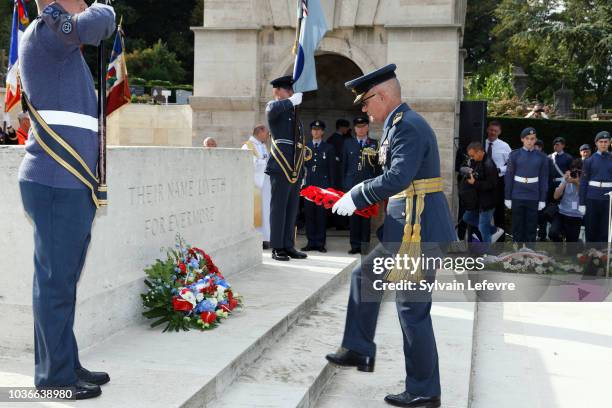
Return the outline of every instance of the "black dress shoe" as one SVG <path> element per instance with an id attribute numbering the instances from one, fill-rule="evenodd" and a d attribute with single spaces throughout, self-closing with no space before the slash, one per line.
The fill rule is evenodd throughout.
<path id="1" fill-rule="evenodd" d="M 404 407 L 437 408 L 441 406 L 441 402 L 440 397 L 429 397 L 412 395 L 407 391 L 402 392 L 404 393 L 394 395 L 390 394 L 385 397 L 385 401 L 390 404 L 395 406 Z"/>
<path id="2" fill-rule="evenodd" d="M 306 246 L 301 248 L 301 251 L 308 251 L 306 252 L 315 250 L 318 248 L 308 245 Z"/>
<path id="3" fill-rule="evenodd" d="M 303 259 L 307 258 L 307 254 L 298 251 L 294 248 L 285 248 L 285 251 L 288 256 L 295 259 Z"/>
<path id="4" fill-rule="evenodd" d="M 102 385 L 107 383 L 111 380 L 108 374 L 104 372 L 92 372 L 84 368 L 80 368 L 75 370 L 79 380 L 92 384 L 98 385 Z"/>
<path id="5" fill-rule="evenodd" d="M 326 357 L 327 360 L 334 364 L 341 366 L 353 366 L 357 367 L 357 370 L 365 372 L 373 372 L 374 370 L 375 358 L 360 354 L 351 350 L 342 349 L 342 350 L 332 354 L 328 354 Z"/>
<path id="6" fill-rule="evenodd" d="M 359 249 L 354 249 L 354 248 L 348 251 L 349 254 L 356 254 L 361 253 L 361 250 Z"/>
<path id="7" fill-rule="evenodd" d="M 57 399 L 76 400 L 81 400 L 93 398 L 97 397 L 101 395 L 101 389 L 99 385 L 93 384 L 78 380 L 77 383 L 71 386 L 61 387 L 37 387 L 37 389 L 41 391 L 56 390 L 71 390 L 72 392 L 66 393 L 64 398 L 59 398 Z"/>
<path id="8" fill-rule="evenodd" d="M 289 261 L 290 259 L 289 255 L 287 253 L 284 249 L 273 249 L 272 252 L 272 258 L 279 261 Z"/>
<path id="9" fill-rule="evenodd" d="M 318 251 L 322 253 L 327 253 L 327 249 L 323 246 L 322 246 L 318 248 Z"/>
<path id="10" fill-rule="evenodd" d="M 266 250 L 270 249 L 270 245 L 269 241 L 263 241 L 262 245 L 262 249 L 265 250 Z"/>

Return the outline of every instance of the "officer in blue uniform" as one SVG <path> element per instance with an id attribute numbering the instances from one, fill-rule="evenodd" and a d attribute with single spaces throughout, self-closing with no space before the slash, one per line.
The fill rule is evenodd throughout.
<path id="1" fill-rule="evenodd" d="M 512 227 L 513 241 L 519 243 L 533 243 L 536 239 L 536 227 L 538 223 L 538 212 L 544 208 L 549 185 L 549 160 L 547 156 L 534 148 L 537 137 L 535 129 L 530 127 L 523 130 L 521 134 L 522 147 L 511 152 L 508 161 L 507 171 L 505 177 L 505 204 L 507 208 L 512 209 Z"/>
<path id="2" fill-rule="evenodd" d="M 96 397 L 101 394 L 100 386 L 110 380 L 108 374 L 101 372 L 91 372 L 81 366 L 77 343 L 73 330 L 77 284 L 85 261 L 98 200 L 95 174 L 98 159 L 97 100 L 92 75 L 81 53 L 81 45 L 96 45 L 112 35 L 115 29 L 115 13 L 112 7 L 97 3 L 88 8 L 84 1 L 37 1 L 41 14 L 30 24 L 21 40 L 19 49 L 20 71 L 24 94 L 21 100 L 27 105 L 32 124 L 26 146 L 26 152 L 19 171 L 19 181 L 23 205 L 34 226 L 34 264 L 33 297 L 35 372 L 36 388 L 73 387 L 73 398 L 80 399 Z M 62 142 L 70 146 L 70 150 L 63 148 Z"/>
<path id="3" fill-rule="evenodd" d="M 393 256 L 405 244 L 420 244 L 426 256 L 440 256 L 442 246 L 457 239 L 440 176 L 440 162 L 436 137 L 432 129 L 423 118 L 402 101 L 400 84 L 395 75 L 396 65 L 390 64 L 378 70 L 351 81 L 345 85 L 357 95 L 356 101 L 373 122 L 381 123 L 384 127 L 379 155 L 383 171 L 381 175 L 357 184 L 336 203 L 332 210 L 341 215 L 351 216 L 357 208 L 361 209 L 389 198 L 385 220 L 380 232 L 381 243 L 363 259 L 362 263 L 353 271 L 342 348 L 326 357 L 332 363 L 344 366 L 356 366 L 358 370 L 369 372 L 374 370 L 376 347 L 374 337 L 382 293 L 373 284 L 384 276 L 375 273 L 374 264 L 377 259 Z M 439 407 L 441 394 L 438 358 L 430 314 L 431 294 L 417 291 L 396 291 L 396 303 L 403 335 L 406 376 L 404 393 L 389 395 L 384 399 L 393 405 Z M 426 280 L 433 281 L 436 270 L 424 270 Z"/>
<path id="4" fill-rule="evenodd" d="M 562 137 L 556 137 L 553 141 L 553 146 L 554 152 L 549 155 L 551 160 L 550 177 L 552 181 L 552 190 L 556 189 L 564 179 L 565 172 L 568 171 L 573 160 L 572 156 L 564 151 L 566 143 L 565 139 Z"/>
<path id="5" fill-rule="evenodd" d="M 299 188 L 304 172 L 304 165 L 306 151 L 302 124 L 296 117 L 294 108 L 302 103 L 302 94 L 293 92 L 293 80 L 291 76 L 284 76 L 271 81 L 274 99 L 266 105 L 266 115 L 272 138 L 271 157 L 264 172 L 270 176 L 271 188 L 270 221 L 271 232 L 270 243 L 272 250 L 272 258 L 281 261 L 288 261 L 292 258 L 301 259 L 308 257 L 305 253 L 295 250 L 295 226 L 299 205 Z"/>
<path id="6" fill-rule="evenodd" d="M 356 185 L 366 180 L 371 179 L 380 173 L 377 154 L 378 148 L 378 142 L 368 136 L 369 130 L 369 120 L 367 116 L 358 116 L 353 121 L 355 137 L 347 140 L 344 145 L 342 155 L 343 179 L 344 180 L 343 191 L 348 191 Z M 366 253 L 369 247 L 371 230 L 371 220 L 357 215 L 350 216 L 350 247 L 349 254 L 362 253 Z"/>
<path id="7" fill-rule="evenodd" d="M 608 242 L 609 206 L 609 198 L 608 193 L 612 192 L 612 156 L 609 151 L 610 145 L 610 133 L 606 131 L 602 131 L 597 134 L 595 138 L 595 143 L 597 150 L 594 154 L 583 162 L 582 174 L 579 193 L 580 199 L 579 211 L 584 215 L 586 242 L 603 243 Z"/>
<path id="8" fill-rule="evenodd" d="M 335 179 L 335 151 L 332 145 L 322 140 L 326 126 L 323 121 L 317 120 L 310 124 L 312 139 L 307 145 L 312 150 L 312 158 L 305 163 L 306 171 L 305 182 L 305 186 L 315 186 L 323 188 L 328 188 L 334 185 Z M 325 247 L 326 243 L 327 211 L 325 208 L 305 199 L 304 207 L 306 232 L 308 243 L 302 250 L 307 251 L 317 250 L 324 253 L 327 251 Z"/>

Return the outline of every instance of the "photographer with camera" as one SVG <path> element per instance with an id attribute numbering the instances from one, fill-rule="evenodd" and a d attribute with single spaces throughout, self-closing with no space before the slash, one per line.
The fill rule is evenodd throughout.
<path id="1" fill-rule="evenodd" d="M 490 243 L 498 240 L 504 232 L 504 230 L 496 227 L 493 223 L 493 216 L 496 204 L 496 189 L 498 178 L 498 170 L 495 164 L 492 160 L 485 152 L 482 144 L 478 142 L 473 142 L 467 146 L 467 153 L 470 158 L 469 166 L 461 167 L 460 173 L 463 177 L 460 189 L 460 199 L 466 210 L 463 216 L 463 220 L 469 225 L 477 227 L 480 232 L 482 238 L 482 242 Z"/>
<path id="2" fill-rule="evenodd" d="M 582 169 L 582 159 L 577 159 L 572 161 L 561 182 L 554 192 L 554 199 L 559 201 L 558 211 L 553 217 L 549 234 L 550 239 L 555 242 L 562 242 L 564 237 L 566 242 L 578 242 L 582 221 L 582 215 L 579 209 L 579 188 Z"/>

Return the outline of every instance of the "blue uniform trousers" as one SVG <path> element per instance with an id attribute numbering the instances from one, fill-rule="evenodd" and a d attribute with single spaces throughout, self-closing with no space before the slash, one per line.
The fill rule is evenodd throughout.
<path id="1" fill-rule="evenodd" d="M 585 201 L 586 211 L 584 218 L 585 228 L 585 237 L 587 242 L 593 242 L 606 243 L 608 240 L 609 206 L 609 201 L 607 200 L 589 199 L 588 197 Z"/>
<path id="2" fill-rule="evenodd" d="M 304 203 L 304 209 L 306 233 L 308 241 L 308 246 L 315 247 L 324 247 L 326 244 L 327 210 L 323 207 L 317 205 L 311 201 L 305 200 Z"/>
<path id="3" fill-rule="evenodd" d="M 270 173 L 271 190 L 270 217 L 270 226 L 271 230 L 270 241 L 270 246 L 275 249 L 288 249 L 295 247 L 295 226 L 299 205 L 299 181 L 294 184 L 289 183 L 287 179 L 283 173 Z"/>
<path id="4" fill-rule="evenodd" d="M 396 305 L 403 335 L 406 376 L 406 390 L 412 394 L 424 396 L 439 396 L 441 392 L 437 349 L 430 315 L 431 305 L 431 298 L 429 293 L 406 291 L 397 291 L 396 296 Z M 342 346 L 362 354 L 374 357 L 376 353 L 376 346 L 374 339 L 380 305 L 384 292 L 375 290 L 372 281 L 382 279 L 382 275 L 374 274 L 374 263 L 376 258 L 382 258 L 390 256 L 380 243 L 367 256 L 362 259 L 362 263 L 353 270 L 352 275 L 345 328 Z M 436 272 L 427 274 L 427 281 L 433 281 Z"/>
<path id="5" fill-rule="evenodd" d="M 350 241 L 351 249 L 355 250 L 358 249 L 365 253 L 367 250 L 370 242 L 371 228 L 371 219 L 362 217 L 358 215 L 352 215 L 350 218 Z"/>
<path id="6" fill-rule="evenodd" d="M 77 285 L 85 259 L 91 235 L 91 229 L 96 210 L 89 190 L 54 188 L 31 182 L 21 181 L 20 186 L 23 206 L 32 221 L 34 229 L 34 258 L 33 303 L 35 354 L 35 386 L 62 386 L 73 385 L 78 381 L 74 368 L 80 368 L 77 343 L 73 331 Z"/>
<path id="7" fill-rule="evenodd" d="M 536 233 L 538 222 L 538 206 L 539 202 L 536 200 L 530 200 L 512 199 L 512 228 L 513 242 L 522 243 L 531 243 L 536 242 Z"/>

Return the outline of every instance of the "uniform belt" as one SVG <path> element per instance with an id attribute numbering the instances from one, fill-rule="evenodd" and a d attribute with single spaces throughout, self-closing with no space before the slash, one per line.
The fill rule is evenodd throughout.
<path id="1" fill-rule="evenodd" d="M 612 188 L 612 182 L 591 181 L 590 181 L 588 182 L 589 186 L 597 187 L 602 188 Z"/>
<path id="2" fill-rule="evenodd" d="M 563 177 L 557 177 L 559 178 L 555 178 L 554 181 L 562 182 L 564 179 Z"/>
<path id="3" fill-rule="evenodd" d="M 538 182 L 539 178 L 537 177 L 522 177 L 514 175 L 514 181 L 522 183 L 529 184 Z"/>
<path id="4" fill-rule="evenodd" d="M 421 230 L 420 219 L 425 207 L 425 197 L 427 194 L 443 192 L 443 181 L 441 177 L 435 178 L 414 180 L 407 189 L 391 197 L 393 199 L 406 199 L 406 207 L 405 211 L 406 221 L 401 245 L 398 254 L 401 258 L 405 255 L 413 258 L 417 258 L 421 256 Z M 422 279 L 420 266 L 411 272 L 395 267 L 388 272 L 386 276 L 387 280 L 396 282 L 404 280 L 418 281 Z M 413 197 L 416 197 L 416 203 L 414 221 L 412 218 L 414 203 Z"/>
<path id="5" fill-rule="evenodd" d="M 48 125 L 56 125 L 76 127 L 86 129 L 98 133 L 98 119 L 88 115 L 65 111 L 41 110 L 37 112 Z"/>

